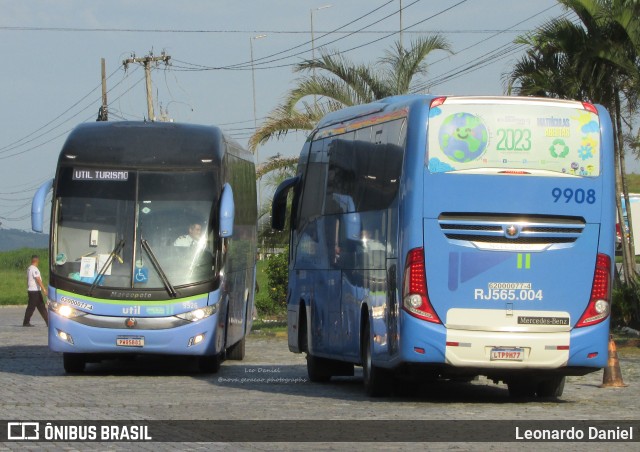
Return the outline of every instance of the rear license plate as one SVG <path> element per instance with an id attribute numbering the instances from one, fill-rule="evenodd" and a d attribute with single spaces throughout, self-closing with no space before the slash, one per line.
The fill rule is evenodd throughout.
<path id="1" fill-rule="evenodd" d="M 144 347 L 144 337 L 138 336 L 118 336 L 116 339 L 116 345 L 124 347 Z"/>
<path id="2" fill-rule="evenodd" d="M 491 351 L 490 360 L 493 361 L 500 361 L 498 360 L 507 361 L 523 361 L 524 357 L 524 348 L 493 348 Z"/>

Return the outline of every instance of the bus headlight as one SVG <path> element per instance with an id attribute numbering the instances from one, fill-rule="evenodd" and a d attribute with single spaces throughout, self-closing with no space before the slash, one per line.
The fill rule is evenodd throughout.
<path id="1" fill-rule="evenodd" d="M 218 304 L 208 306 L 201 308 L 188 312 L 181 314 L 176 315 L 178 318 L 189 321 L 194 322 L 201 320 L 205 318 L 209 317 L 217 312 Z"/>
<path id="2" fill-rule="evenodd" d="M 68 305 L 59 303 L 49 300 L 49 306 L 51 310 L 62 316 L 66 318 L 70 318 L 81 317 L 87 315 L 87 313 L 76 309 Z"/>

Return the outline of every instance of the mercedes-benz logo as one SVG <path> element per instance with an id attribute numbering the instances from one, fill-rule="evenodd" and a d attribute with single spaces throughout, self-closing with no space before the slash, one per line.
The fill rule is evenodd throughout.
<path id="1" fill-rule="evenodd" d="M 137 321 L 135 318 L 129 318 L 125 320 L 125 326 L 128 328 L 132 328 L 136 327 L 138 322 Z"/>
<path id="2" fill-rule="evenodd" d="M 505 232 L 508 237 L 515 237 L 518 233 L 518 228 L 514 225 L 512 224 L 505 229 Z"/>

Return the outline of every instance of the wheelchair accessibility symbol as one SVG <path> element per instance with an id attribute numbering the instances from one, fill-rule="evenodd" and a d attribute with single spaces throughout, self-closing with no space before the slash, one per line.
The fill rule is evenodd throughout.
<path id="1" fill-rule="evenodd" d="M 144 267 L 140 268 L 137 268 L 135 272 L 134 277 L 136 283 L 147 283 L 148 281 L 148 269 Z"/>

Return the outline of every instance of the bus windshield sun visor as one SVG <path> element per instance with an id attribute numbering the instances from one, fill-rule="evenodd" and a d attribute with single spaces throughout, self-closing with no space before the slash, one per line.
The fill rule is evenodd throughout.
<path id="1" fill-rule="evenodd" d="M 177 293 L 175 289 L 169 280 L 152 250 L 149 244 L 142 236 L 140 242 L 143 249 L 147 254 L 151 261 L 154 268 L 158 274 L 169 295 L 173 297 L 177 297 Z"/>

